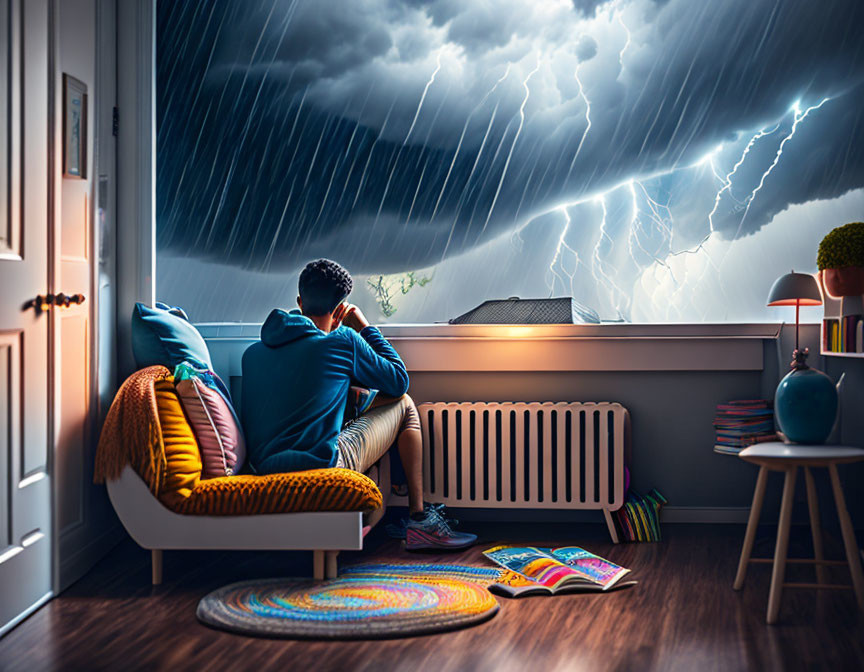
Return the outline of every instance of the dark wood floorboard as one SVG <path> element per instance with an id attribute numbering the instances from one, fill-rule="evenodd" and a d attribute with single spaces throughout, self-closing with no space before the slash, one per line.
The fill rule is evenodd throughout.
<path id="1" fill-rule="evenodd" d="M 784 597 L 780 626 L 764 625 L 770 566 L 751 565 L 747 586 L 740 594 L 731 589 L 743 532 L 740 526 L 665 526 L 663 543 L 611 545 L 603 527 L 556 525 L 482 525 L 483 544 L 459 555 L 420 555 L 419 560 L 482 564 L 481 550 L 496 542 L 582 545 L 632 569 L 639 586 L 612 594 L 500 599 L 501 609 L 493 619 L 476 627 L 449 633 L 397 640 L 338 642 L 272 640 L 243 637 L 210 629 L 195 621 L 196 602 L 211 589 L 242 579 L 309 573 L 311 553 L 165 552 L 165 584 L 153 589 L 149 584 L 149 554 L 127 540 L 115 549 L 91 573 L 0 640 L 0 668 L 11 671 L 68 670 L 304 670 L 509 671 L 553 672 L 560 670 L 864 670 L 864 616 L 856 609 L 851 591 L 788 591 Z M 345 554 L 341 562 L 416 559 L 375 530 L 362 553 Z M 791 548 L 801 558 L 810 552 L 805 530 L 796 530 Z M 812 567 L 792 566 L 787 581 L 812 581 Z M 773 542 L 767 529 L 757 542 L 757 554 L 770 556 Z M 832 581 L 848 583 L 846 568 L 830 568 Z M 838 543 L 828 544 L 833 557 L 841 557 Z"/>

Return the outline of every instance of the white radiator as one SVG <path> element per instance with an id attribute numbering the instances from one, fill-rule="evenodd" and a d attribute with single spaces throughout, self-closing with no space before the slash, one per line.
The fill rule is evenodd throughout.
<path id="1" fill-rule="evenodd" d="M 620 508 L 624 502 L 625 428 L 628 424 L 627 410 L 618 403 L 568 403 L 562 402 L 496 403 L 435 402 L 419 404 L 424 447 L 424 487 L 427 500 L 457 507 L 510 508 L 603 509 L 614 540 L 615 535 L 608 512 Z"/>

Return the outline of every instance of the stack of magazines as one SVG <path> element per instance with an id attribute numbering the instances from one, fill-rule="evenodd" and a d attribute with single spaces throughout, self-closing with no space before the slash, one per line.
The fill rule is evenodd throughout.
<path id="1" fill-rule="evenodd" d="M 484 552 L 487 558 L 505 569 L 496 583 L 490 586 L 490 590 L 511 597 L 533 594 L 554 594 L 574 592 L 603 592 L 634 585 L 636 581 L 621 581 L 631 571 L 578 547 L 547 548 L 504 546 L 497 546 Z"/>
<path id="2" fill-rule="evenodd" d="M 772 403 L 768 400 L 740 400 L 718 405 L 714 425 L 716 433 L 715 451 L 730 454 L 738 454 L 742 449 L 757 443 L 777 440 L 773 417 Z"/>
<path id="3" fill-rule="evenodd" d="M 617 529 L 623 541 L 636 542 L 655 542 L 661 540 L 661 533 L 659 523 L 659 514 L 661 509 L 668 501 L 656 488 L 651 490 L 647 495 L 643 496 L 631 490 L 624 505 L 613 514 Z"/>

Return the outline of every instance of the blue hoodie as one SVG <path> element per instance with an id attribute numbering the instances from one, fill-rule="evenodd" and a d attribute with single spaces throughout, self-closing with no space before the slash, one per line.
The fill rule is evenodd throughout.
<path id="1" fill-rule="evenodd" d="M 270 314 L 261 329 L 261 341 L 250 346 L 242 357 L 241 418 L 247 444 L 247 455 L 254 472 L 261 474 L 287 472 L 334 466 L 337 458 L 336 441 L 342 425 L 348 390 L 351 384 L 377 389 L 396 398 L 408 392 L 409 381 L 405 366 L 394 349 L 374 326 L 358 332 L 343 326 L 330 333 L 323 332 L 298 311 L 275 309 Z"/>

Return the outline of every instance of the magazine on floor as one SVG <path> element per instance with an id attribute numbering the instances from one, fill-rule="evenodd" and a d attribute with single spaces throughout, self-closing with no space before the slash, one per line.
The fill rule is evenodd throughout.
<path id="1" fill-rule="evenodd" d="M 484 555 L 493 562 L 508 570 L 490 589 L 514 597 L 529 594 L 556 594 L 568 592 L 603 592 L 635 584 L 635 581 L 620 581 L 631 571 L 578 547 L 547 548 L 504 546 L 499 546 L 485 550 Z"/>

